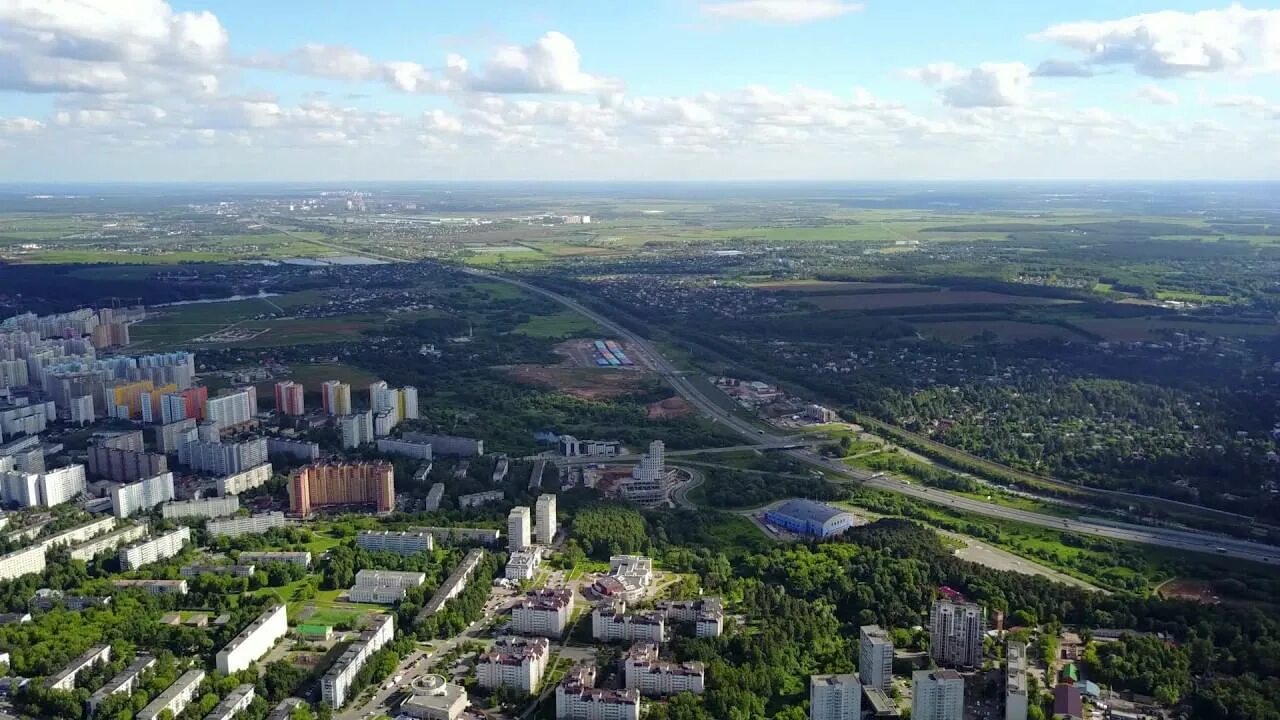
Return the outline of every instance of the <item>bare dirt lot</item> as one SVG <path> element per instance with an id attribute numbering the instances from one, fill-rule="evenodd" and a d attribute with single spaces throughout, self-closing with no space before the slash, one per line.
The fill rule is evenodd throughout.
<path id="1" fill-rule="evenodd" d="M 1205 604 L 1216 604 L 1220 602 L 1210 583 L 1206 581 L 1192 578 L 1174 578 L 1158 587 L 1157 592 L 1163 598 L 1188 600 Z"/>
<path id="2" fill-rule="evenodd" d="M 636 390 L 644 378 L 644 373 L 633 369 L 602 369 L 565 366 L 519 365 L 502 368 L 517 382 L 558 390 L 567 394 L 584 399 L 608 399 L 628 394 Z"/>
<path id="3" fill-rule="evenodd" d="M 693 408 L 683 397 L 676 396 L 650 404 L 647 408 L 647 419 L 663 419 L 688 416 L 694 412 Z"/>

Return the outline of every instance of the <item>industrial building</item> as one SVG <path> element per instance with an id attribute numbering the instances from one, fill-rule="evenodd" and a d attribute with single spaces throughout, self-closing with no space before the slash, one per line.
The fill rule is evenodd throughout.
<path id="1" fill-rule="evenodd" d="M 285 605 L 278 605 L 264 612 L 216 654 L 216 666 L 218 671 L 227 674 L 238 672 L 248 667 L 268 652 L 274 644 L 288 633 L 288 624 Z"/>
<path id="2" fill-rule="evenodd" d="M 290 477 L 290 509 L 292 513 L 305 516 L 320 508 L 356 505 L 372 505 L 377 513 L 388 513 L 394 509 L 394 467 L 388 462 L 363 462 L 359 463 L 329 463 L 309 465 L 294 471 Z"/>
<path id="3" fill-rule="evenodd" d="M 853 526 L 855 519 L 853 515 L 826 504 L 804 499 L 791 499 L 765 513 L 765 520 L 794 533 L 822 538 L 839 535 Z"/>

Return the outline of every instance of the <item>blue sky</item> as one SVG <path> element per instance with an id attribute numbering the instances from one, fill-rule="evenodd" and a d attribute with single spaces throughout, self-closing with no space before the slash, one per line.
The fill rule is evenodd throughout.
<path id="1" fill-rule="evenodd" d="M 0 4 L 0 180 L 736 179 L 1275 178 L 1280 167 L 1280 11 L 1258 5 L 1165 1 L 1048 3 L 869 0 L 661 0 L 640 3 L 560 2 L 345 2 L 177 0 L 13 0 Z"/>

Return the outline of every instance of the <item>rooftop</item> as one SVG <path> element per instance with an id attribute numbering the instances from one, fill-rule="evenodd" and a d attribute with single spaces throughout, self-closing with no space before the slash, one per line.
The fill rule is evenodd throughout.
<path id="1" fill-rule="evenodd" d="M 824 523 L 838 516 L 848 514 L 832 506 L 806 499 L 792 499 L 775 508 L 772 512 L 807 522 Z"/>

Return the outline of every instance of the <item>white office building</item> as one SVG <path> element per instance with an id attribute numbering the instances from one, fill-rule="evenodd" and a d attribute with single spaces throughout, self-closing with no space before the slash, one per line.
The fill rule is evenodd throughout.
<path id="1" fill-rule="evenodd" d="M 592 610 L 592 631 L 594 639 L 602 642 L 635 641 L 658 644 L 665 640 L 666 616 L 663 612 L 642 612 L 626 613 L 626 603 L 620 599 L 601 603 Z"/>
<path id="2" fill-rule="evenodd" d="M 321 680 L 322 701 L 336 709 L 341 707 L 346 703 L 352 681 L 371 656 L 391 641 L 394 636 L 394 614 L 375 618 L 373 627 L 363 632 L 357 641 L 348 647 Z"/>
<path id="3" fill-rule="evenodd" d="M 543 494 L 538 497 L 535 506 L 536 530 L 536 540 L 539 544 L 551 545 L 557 531 L 557 496 L 553 494 Z"/>
<path id="4" fill-rule="evenodd" d="M 531 546 L 531 513 L 529 508 L 524 506 L 517 506 L 510 511 L 507 524 L 508 536 L 508 550 L 513 551 L 523 550 Z"/>
<path id="5" fill-rule="evenodd" d="M 274 528 L 284 527 L 290 524 L 282 511 L 273 511 L 247 516 L 241 516 L 210 520 L 206 525 L 205 529 L 210 535 L 234 537 L 246 534 L 257 534 L 264 533 Z"/>
<path id="6" fill-rule="evenodd" d="M 686 692 L 701 694 L 705 688 L 705 669 L 701 662 L 676 663 L 659 660 L 658 645 L 650 643 L 637 643 L 625 654 L 624 673 L 626 688 L 638 690 L 641 695 L 649 697 L 664 697 Z"/>
<path id="7" fill-rule="evenodd" d="M 434 544 L 432 535 L 421 532 L 369 531 L 361 531 L 357 537 L 357 547 L 374 552 L 392 552 L 402 555 L 411 555 L 433 550 Z"/>
<path id="8" fill-rule="evenodd" d="M 835 675 L 811 675 L 810 688 L 810 720 L 861 720 L 862 685 L 854 674 L 837 674 Z"/>
<path id="9" fill-rule="evenodd" d="M 549 641 L 545 638 L 499 638 L 490 650 L 480 655 L 477 661 L 476 672 L 479 686 L 489 689 L 504 687 L 516 689 L 531 695 L 537 690 L 546 667 L 550 652 Z"/>
<path id="10" fill-rule="evenodd" d="M 278 605 L 266 611 L 228 643 L 216 656 L 216 666 L 219 672 L 230 674 L 245 669 L 262 657 L 282 638 L 288 633 L 288 623 L 285 605 Z"/>
<path id="11" fill-rule="evenodd" d="M 126 571 L 135 570 L 148 564 L 175 556 L 181 552 L 185 544 L 190 541 L 190 530 L 186 527 L 180 527 L 163 535 L 123 548 L 119 551 L 118 558 L 122 569 Z"/>
<path id="12" fill-rule="evenodd" d="M 259 487 L 270 481 L 273 473 L 272 465 L 268 463 L 263 463 L 242 471 L 217 478 L 216 487 L 219 495 L 236 495 L 251 489 Z"/>
<path id="13" fill-rule="evenodd" d="M 139 481 L 115 487 L 112 491 L 111 496 L 113 516 L 123 518 L 142 512 L 148 512 L 157 505 L 171 501 L 175 498 L 174 479 L 172 472 L 165 472 Z"/>
<path id="14" fill-rule="evenodd" d="M 939 670 L 921 670 L 913 672 L 912 720 L 964 720 L 964 679 L 958 672 L 948 669 Z"/>
<path id="15" fill-rule="evenodd" d="M 574 603 L 574 592 L 570 589 L 552 589 L 530 590 L 512 610 L 512 630 L 518 634 L 551 638 L 559 638 L 564 634 L 573 611 Z"/>
<path id="16" fill-rule="evenodd" d="M 893 656 L 894 648 L 888 632 L 877 625 L 868 625 L 860 627 L 859 640 L 859 679 L 864 686 L 872 687 L 887 691 L 891 685 Z"/>
<path id="17" fill-rule="evenodd" d="M 1026 643 L 1014 640 L 1010 640 L 1007 645 L 1006 652 L 1006 689 L 1005 720 L 1027 720 L 1028 706 L 1028 692 Z"/>
<path id="18" fill-rule="evenodd" d="M 235 495 L 219 497 L 166 503 L 161 507 L 162 516 L 167 519 L 190 517 L 217 518 L 236 514 L 240 508 L 239 500 Z"/>
<path id="19" fill-rule="evenodd" d="M 186 672 L 135 716 L 135 720 L 157 720 L 165 710 L 170 711 L 170 717 L 178 717 L 194 698 L 205 676 L 205 671 L 200 669 L 194 669 Z"/>
<path id="20" fill-rule="evenodd" d="M 986 631 L 985 613 L 982 606 L 973 603 L 955 602 L 941 598 L 933 603 L 930 613 L 930 655 L 939 665 L 957 667 L 976 667 L 982 664 L 983 639 Z"/>

